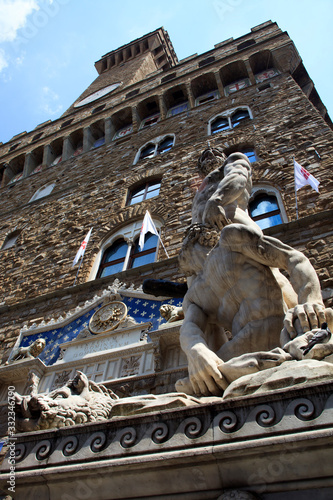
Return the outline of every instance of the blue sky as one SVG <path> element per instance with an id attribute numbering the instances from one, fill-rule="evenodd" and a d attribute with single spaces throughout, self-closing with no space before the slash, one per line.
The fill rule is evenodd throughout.
<path id="1" fill-rule="evenodd" d="M 58 118 L 97 76 L 94 64 L 102 55 L 130 41 L 162 26 L 168 31 L 179 60 L 195 53 L 203 53 L 213 48 L 215 44 L 231 37 L 237 38 L 250 31 L 252 27 L 268 20 L 276 21 L 282 30 L 287 31 L 296 44 L 305 66 L 332 118 L 333 114 L 333 100 L 330 81 L 333 72 L 331 51 L 332 43 L 333 0 L 168 0 L 168 2 L 155 0 L 123 0 L 119 2 L 112 0 L 0 0 L 0 142 L 6 142 L 19 133 L 32 130 L 40 123 Z"/>

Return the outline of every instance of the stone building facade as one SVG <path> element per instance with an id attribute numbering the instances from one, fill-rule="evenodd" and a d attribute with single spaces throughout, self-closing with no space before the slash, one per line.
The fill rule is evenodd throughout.
<path id="1" fill-rule="evenodd" d="M 2 208 L 0 216 L 0 337 L 1 341 L 0 364 L 2 435 L 6 432 L 7 386 L 15 385 L 18 392 L 28 394 L 32 387 L 46 393 L 68 380 L 77 368 L 85 372 L 92 381 L 101 382 L 121 396 L 152 393 L 161 394 L 174 391 L 174 382 L 187 371 L 185 358 L 179 347 L 179 322 L 168 324 L 157 312 L 161 304 L 181 305 L 181 298 L 155 297 L 142 293 L 141 284 L 147 278 L 184 282 L 177 259 L 185 230 L 191 220 L 191 203 L 199 182 L 197 163 L 199 154 L 209 146 L 222 148 L 226 154 L 242 150 L 252 161 L 253 189 L 249 210 L 267 233 L 306 253 L 318 274 L 327 307 L 333 304 L 332 257 L 332 181 L 333 142 L 332 123 L 290 37 L 271 21 L 252 28 L 251 33 L 216 44 L 210 52 L 178 60 L 167 32 L 161 28 L 101 57 L 95 64 L 98 77 L 59 119 L 41 124 L 30 132 L 23 132 L 0 146 L 0 193 Z M 220 411 L 229 412 L 229 407 L 206 407 L 186 415 L 194 427 L 188 432 L 197 445 L 179 444 L 174 433 L 174 444 L 161 435 L 153 442 L 162 446 L 161 456 L 167 463 L 164 473 L 149 446 L 131 454 L 128 446 L 126 471 L 122 472 L 122 454 L 103 455 L 100 497 L 90 484 L 94 498 L 258 498 L 277 499 L 280 491 L 288 491 L 287 499 L 308 498 L 319 484 L 324 498 L 332 493 L 329 482 L 317 469 L 306 481 L 300 471 L 310 464 L 313 456 L 308 449 L 294 471 L 287 475 L 285 490 L 281 485 L 284 479 L 273 471 L 263 481 L 251 465 L 249 449 L 244 456 L 231 439 L 214 446 L 200 426 L 209 427 Z M 20 446 L 26 450 L 17 474 L 26 498 L 62 498 L 53 475 L 64 468 L 63 458 L 49 454 L 27 462 L 29 454 L 42 439 L 58 447 L 44 431 L 44 436 L 36 433 L 29 445 L 22 436 Z M 129 329 L 130 341 L 121 332 L 118 345 L 104 338 L 104 347 L 87 341 L 81 331 L 109 294 L 121 297 L 138 326 Z M 15 346 L 27 346 L 38 336 L 47 339 L 46 353 L 37 359 L 5 365 Z M 298 220 L 296 216 L 293 157 L 320 181 L 319 194 L 308 185 L 298 192 Z M 165 245 L 164 249 L 154 235 L 141 254 L 137 244 L 142 220 L 148 209 Z M 71 498 L 79 498 L 76 466 L 81 460 L 70 451 L 67 461 L 73 460 L 61 483 Z M 280 457 L 284 436 L 296 429 L 300 436 L 304 429 L 296 425 L 262 433 L 281 436 L 272 444 L 273 456 Z M 151 471 L 144 476 L 152 488 L 143 485 L 142 470 L 134 465 L 141 452 L 151 470 L 163 475 L 161 487 Z M 92 226 L 92 234 L 79 270 L 72 263 L 81 241 Z M 115 426 L 134 429 L 137 422 L 141 436 L 149 430 L 149 417 L 140 421 L 119 420 Z M 110 466 L 120 474 L 114 484 L 104 477 Z M 253 412 L 265 402 L 258 397 L 250 401 L 247 412 Z M 260 435 L 256 429 L 244 427 L 244 441 Z M 168 420 L 176 425 L 180 412 L 171 412 Z M 222 471 L 223 452 L 227 454 L 230 465 Z M 90 457 L 85 457 L 88 474 L 93 475 Z M 241 480 L 237 472 L 242 465 L 248 471 Z M 44 480 L 36 479 L 38 467 L 43 467 Z M 124 486 L 129 476 L 139 487 Z M 178 469 L 175 487 L 168 483 Z M 69 437 L 70 431 L 57 436 L 58 441 Z M 301 482 L 304 496 L 296 496 Z M 253 452 L 257 458 L 261 453 L 258 445 Z M 213 454 L 202 450 L 217 446 Z M 81 427 L 77 435 L 87 440 Z M 295 392 L 289 401 L 302 397 Z M 325 429 L 324 419 L 317 429 Z M 240 465 L 231 467 L 237 458 Z"/>

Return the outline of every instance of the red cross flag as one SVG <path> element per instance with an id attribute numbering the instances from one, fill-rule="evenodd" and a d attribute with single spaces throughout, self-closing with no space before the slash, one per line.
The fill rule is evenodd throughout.
<path id="1" fill-rule="evenodd" d="M 85 238 L 82 242 L 80 247 L 77 253 L 73 262 L 73 267 L 75 266 L 81 257 L 83 258 L 87 244 L 91 235 L 92 229 L 92 227 L 87 234 Z"/>
<path id="2" fill-rule="evenodd" d="M 295 187 L 296 191 L 304 186 L 308 184 L 314 189 L 318 192 L 319 192 L 319 187 L 318 187 L 320 182 L 311 174 L 303 167 L 294 160 L 294 167 Z"/>

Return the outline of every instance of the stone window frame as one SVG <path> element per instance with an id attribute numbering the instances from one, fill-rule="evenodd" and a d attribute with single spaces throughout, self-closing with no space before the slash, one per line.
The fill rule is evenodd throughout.
<path id="1" fill-rule="evenodd" d="M 135 247 L 136 241 L 140 235 L 144 214 L 142 214 L 142 217 L 138 220 L 132 222 L 115 231 L 104 240 L 96 257 L 90 273 L 88 281 L 97 280 L 100 273 L 100 269 L 105 251 L 113 245 L 118 240 L 123 239 L 128 245 L 127 251 L 122 270 L 121 272 L 127 270 L 130 262 L 132 248 Z M 159 235 L 161 231 L 162 223 L 152 215 L 152 218 Z M 154 257 L 154 262 L 156 261 L 158 254 L 160 241 L 158 237 Z"/>
<path id="2" fill-rule="evenodd" d="M 213 89 L 202 94 L 195 98 L 195 107 L 205 104 L 214 100 L 220 99 L 220 93 L 218 89 Z"/>
<path id="3" fill-rule="evenodd" d="M 175 134 L 171 133 L 167 133 L 169 134 L 162 135 L 148 141 L 140 147 L 135 156 L 134 160 L 133 165 L 136 165 L 141 159 L 140 160 L 141 152 L 150 144 L 151 144 L 155 146 L 155 150 L 153 156 L 150 157 L 150 159 L 155 157 L 159 155 L 158 148 L 159 144 L 163 142 L 167 137 L 172 137 L 173 139 L 173 144 L 171 149 L 175 146 L 176 138 Z M 142 159 L 143 162 L 146 159 Z"/>
<path id="4" fill-rule="evenodd" d="M 281 195 L 278 189 L 270 185 L 260 184 L 253 186 L 250 197 L 248 207 L 253 200 L 259 195 L 275 196 L 279 210 L 279 214 L 283 223 L 287 223 L 289 222 L 287 214 L 284 205 Z M 248 209 L 249 214 L 252 219 L 249 209 Z"/>
<path id="5" fill-rule="evenodd" d="M 142 182 L 134 184 L 128 189 L 128 193 L 127 197 L 126 206 L 132 206 L 138 203 L 142 203 L 144 201 L 158 196 L 160 191 L 162 181 L 162 177 L 146 178 Z M 134 197 L 135 197 L 134 193 L 145 188 L 145 191 L 142 200 L 134 203 L 131 203 Z M 158 186 L 158 193 L 151 197 L 147 198 L 147 194 L 150 193 L 149 188 L 154 186 Z M 157 188 L 153 190 L 154 192 Z"/>
<path id="6" fill-rule="evenodd" d="M 31 203 L 38 200 L 46 197 L 50 195 L 52 192 L 55 186 L 55 185 L 54 181 L 53 183 L 49 183 L 43 186 L 36 191 L 29 201 L 29 203 Z M 46 192 L 45 193 L 45 194 L 42 193 Z"/>
<path id="7" fill-rule="evenodd" d="M 229 124 L 229 128 L 221 132 L 228 132 L 236 128 L 232 126 L 232 116 L 238 111 L 245 110 L 247 111 L 249 115 L 249 119 L 251 120 L 253 119 L 253 115 L 251 110 L 249 106 L 245 105 L 241 105 L 234 108 L 231 108 L 223 112 L 221 112 L 215 115 L 209 119 L 208 124 L 208 131 L 207 135 L 214 135 L 211 130 L 211 126 L 214 121 L 218 118 L 220 117 L 228 120 Z"/>
<path id="8" fill-rule="evenodd" d="M 139 130 L 142 130 L 150 127 L 156 124 L 157 123 L 161 120 L 161 116 L 160 112 L 159 112 L 148 116 L 142 119 L 139 128 Z"/>

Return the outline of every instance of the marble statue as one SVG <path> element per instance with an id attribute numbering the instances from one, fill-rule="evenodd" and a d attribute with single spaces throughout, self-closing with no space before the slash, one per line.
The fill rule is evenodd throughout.
<path id="1" fill-rule="evenodd" d="M 64 386 L 55 390 L 48 394 L 36 394 L 29 396 L 21 396 L 15 392 L 16 408 L 16 429 L 21 432 L 41 430 L 61 427 L 88 422 L 104 420 L 108 418 L 114 402 L 118 397 L 111 391 L 102 386 L 88 380 L 86 375 L 78 371 L 73 379 Z"/>
<path id="2" fill-rule="evenodd" d="M 14 349 L 12 357 L 9 359 L 8 363 L 11 363 L 16 361 L 20 361 L 24 359 L 30 359 L 37 358 L 39 355 L 44 349 L 46 345 L 46 343 L 45 339 L 40 338 L 35 340 L 32 344 L 26 347 L 20 347 L 16 349 Z"/>
<path id="3" fill-rule="evenodd" d="M 184 318 L 184 315 L 182 307 L 179 307 L 168 304 L 165 304 L 160 307 L 160 313 L 163 318 L 169 323 L 173 322 L 178 321 Z"/>
<path id="4" fill-rule="evenodd" d="M 325 309 L 317 275 L 309 260 L 300 252 L 272 237 L 265 235 L 246 212 L 252 186 L 250 161 L 241 153 L 233 153 L 227 159 L 219 148 L 209 148 L 200 156 L 198 164 L 204 178 L 193 201 L 192 223 L 185 236 L 179 258 L 180 268 L 188 278 L 187 287 L 182 308 L 162 306 L 160 313 L 169 322 L 179 320 L 185 314 L 180 333 L 180 344 L 187 357 L 189 376 L 176 382 L 177 393 L 135 396 L 119 399 L 115 393 L 91 381 L 81 371 L 65 385 L 49 394 L 16 395 L 16 421 L 18 431 L 27 431 L 54 428 L 107 419 L 117 416 L 133 415 L 200 404 L 206 400 L 213 401 L 284 388 L 293 384 L 333 379 L 333 340 L 330 330 L 333 326 L 333 309 Z M 90 321 L 89 330 L 96 334 L 117 329 L 126 316 L 126 311 L 121 302 L 111 301 L 98 310 Z M 153 284 L 152 289 L 160 289 L 160 282 Z M 181 292 L 173 285 L 174 294 Z M 286 271 L 288 279 L 280 271 Z"/>
<path id="5" fill-rule="evenodd" d="M 249 199 L 251 187 L 251 165 L 246 156 L 240 153 L 233 153 L 226 160 L 219 150 L 207 149 L 200 157 L 199 164 L 206 175 L 208 168 L 215 168 L 204 179 L 193 201 L 192 214 L 192 224 L 185 237 L 179 257 L 181 270 L 189 276 L 189 288 L 183 303 L 185 317 L 180 334 L 180 342 L 188 360 L 189 378 L 177 381 L 176 390 L 199 396 L 221 395 L 230 382 L 227 372 L 232 364 L 242 364 L 241 375 L 260 370 L 267 365 L 266 353 L 280 346 L 280 335 L 285 344 L 300 334 L 319 328 L 322 323 L 332 319 L 331 310 L 324 310 L 319 281 L 314 269 L 308 259 L 300 252 L 274 238 L 265 235 L 245 211 Z M 288 353 L 281 349 L 269 355 L 271 365 L 274 360 L 277 365 L 291 358 Z M 238 357 L 253 353 L 247 361 Z M 282 275 L 280 269 L 288 272 L 289 280 Z"/>
<path id="6" fill-rule="evenodd" d="M 173 393 L 158 395 L 140 395 L 121 399 L 111 390 L 102 385 L 89 380 L 84 373 L 77 371 L 75 377 L 63 386 L 47 394 L 32 394 L 28 396 L 22 396 L 15 392 L 16 431 L 24 432 L 53 429 L 90 422 L 104 421 L 115 416 L 135 415 L 152 411 L 157 411 L 182 407 L 201 403 L 199 400 L 185 394 Z"/>

